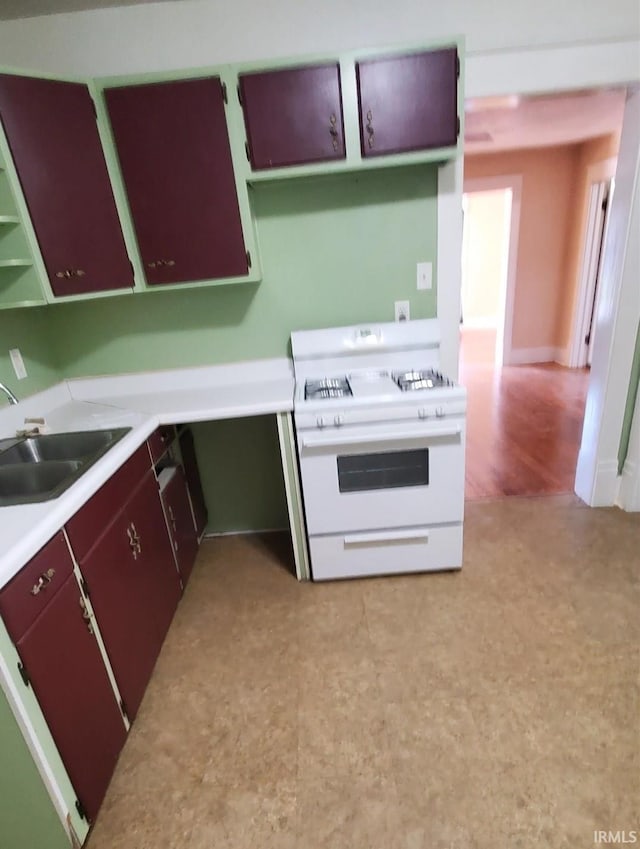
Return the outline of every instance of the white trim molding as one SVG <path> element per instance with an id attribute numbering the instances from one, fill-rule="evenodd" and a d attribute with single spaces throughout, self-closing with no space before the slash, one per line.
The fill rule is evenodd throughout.
<path id="1" fill-rule="evenodd" d="M 575 492 L 591 506 L 615 504 L 618 492 L 617 457 L 629 385 L 640 311 L 640 250 L 636 234 L 640 231 L 640 88 L 636 86 L 628 93 L 621 139 L 616 180 L 603 255 L 599 298 L 595 320 L 596 324 L 589 389 L 586 406 L 582 441 L 576 473 Z M 611 465 L 616 469 L 615 486 L 610 485 Z"/>
<path id="2" fill-rule="evenodd" d="M 527 348 L 520 348 L 512 349 L 509 362 L 504 365 L 518 365 L 555 362 L 562 363 L 563 349 L 559 347 L 551 346 Z"/>
<path id="3" fill-rule="evenodd" d="M 440 360 L 442 372 L 457 381 L 459 366 L 459 328 L 461 312 L 462 246 L 462 228 L 463 221 L 462 206 L 463 164 L 462 156 L 438 168 L 437 205 L 437 314 L 442 330 L 442 339 L 440 349 Z"/>

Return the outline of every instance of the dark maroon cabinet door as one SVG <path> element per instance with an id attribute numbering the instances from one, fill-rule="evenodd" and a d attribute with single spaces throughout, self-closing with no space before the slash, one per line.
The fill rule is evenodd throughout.
<path id="1" fill-rule="evenodd" d="M 214 77 L 107 89 L 105 97 L 148 284 L 165 284 L 247 275 L 248 267 L 237 197 L 220 80 Z"/>
<path id="2" fill-rule="evenodd" d="M 38 619 L 17 644 L 17 649 L 77 795 L 90 820 L 96 816 L 126 737 L 125 727 L 94 636 L 89 632 L 80 602 L 81 594 L 73 574 L 52 599 Z"/>
<path id="3" fill-rule="evenodd" d="M 338 64 L 242 74 L 238 77 L 252 167 L 257 170 L 345 158 L 340 72 Z"/>
<path id="4" fill-rule="evenodd" d="M 52 288 L 56 295 L 70 295 L 133 287 L 133 275 L 124 242 L 97 129 L 93 103 L 86 85 L 66 82 L 0 74 L 0 113 Z"/>
<path id="5" fill-rule="evenodd" d="M 180 573 L 184 586 L 186 585 L 194 565 L 198 549 L 198 539 L 183 470 L 177 466 L 173 476 L 165 488 L 162 494 L 168 522 Z"/>
<path id="6" fill-rule="evenodd" d="M 356 63 L 361 143 L 362 156 L 367 157 L 456 145 L 458 132 L 457 115 L 457 83 L 458 69 L 457 52 L 454 47 L 440 50 L 410 55 L 379 58 Z"/>
<path id="7" fill-rule="evenodd" d="M 89 589 L 96 616 L 129 718 L 135 717 L 180 596 L 180 585 L 160 501 L 156 479 L 150 470 L 144 481 L 107 532 L 80 565 Z"/>

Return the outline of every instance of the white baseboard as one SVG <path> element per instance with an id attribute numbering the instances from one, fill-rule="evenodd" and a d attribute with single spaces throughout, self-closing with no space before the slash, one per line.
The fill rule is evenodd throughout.
<path id="1" fill-rule="evenodd" d="M 619 488 L 618 463 L 617 459 L 602 461 L 596 465 L 594 478 L 590 475 L 593 459 L 592 450 L 579 451 L 575 487 L 575 493 L 586 503 L 592 507 L 614 506 L 616 504 Z"/>
<path id="2" fill-rule="evenodd" d="M 463 315 L 463 321 L 461 325 L 462 330 L 490 330 L 497 331 L 497 323 L 495 317 L 477 317 L 470 319 L 465 319 Z"/>
<path id="3" fill-rule="evenodd" d="M 636 512 L 640 511 L 640 464 L 628 459 L 625 462 L 620 480 L 617 504 L 626 511 L 632 512 Z"/>
<path id="4" fill-rule="evenodd" d="M 561 362 L 561 358 L 563 354 L 563 349 L 553 346 L 529 348 L 512 348 L 509 354 L 507 365 L 519 365 L 552 362 Z"/>

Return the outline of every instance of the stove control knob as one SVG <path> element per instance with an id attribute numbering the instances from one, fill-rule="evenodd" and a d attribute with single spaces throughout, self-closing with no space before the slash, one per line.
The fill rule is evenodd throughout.
<path id="1" fill-rule="evenodd" d="M 426 419 L 427 417 L 427 410 L 424 408 L 419 408 L 418 411 L 418 415 L 419 419 Z"/>
<path id="2" fill-rule="evenodd" d="M 319 416 L 316 421 L 316 424 L 318 428 L 323 428 L 325 424 L 323 416 Z"/>
<path id="3" fill-rule="evenodd" d="M 343 416 L 341 415 L 336 415 L 334 418 L 334 423 L 337 428 L 343 424 Z"/>
<path id="4" fill-rule="evenodd" d="M 445 416 L 445 411 L 443 407 L 437 407 L 435 411 L 436 417 L 441 418 Z"/>

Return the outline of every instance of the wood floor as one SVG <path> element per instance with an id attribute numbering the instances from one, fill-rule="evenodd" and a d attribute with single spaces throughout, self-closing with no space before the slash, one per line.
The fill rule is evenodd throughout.
<path id="1" fill-rule="evenodd" d="M 576 465 L 581 436 L 589 373 L 587 369 L 570 369 L 554 364 L 513 366 L 495 369 L 486 353 L 486 346 L 482 349 L 474 344 L 472 351 L 468 344 L 460 363 L 460 382 L 468 388 L 466 477 L 465 495 L 467 499 L 520 495 L 542 495 L 573 492 Z"/>

